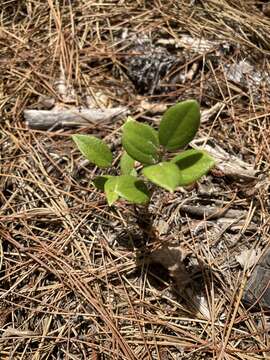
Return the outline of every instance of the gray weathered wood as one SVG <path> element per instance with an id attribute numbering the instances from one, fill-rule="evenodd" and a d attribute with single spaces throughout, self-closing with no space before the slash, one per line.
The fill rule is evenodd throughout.
<path id="1" fill-rule="evenodd" d="M 43 130 L 59 128 L 69 128 L 81 126 L 86 126 L 90 124 L 110 121 L 118 119 L 118 118 L 127 114 L 127 107 L 118 107 L 116 108 L 106 109 L 102 110 L 96 109 L 63 109 L 41 110 L 24 110 L 24 117 L 27 124 L 30 128 Z"/>
<path id="2" fill-rule="evenodd" d="M 259 305 L 266 309 L 270 310 L 270 249 L 268 248 L 255 267 L 247 283 L 243 293 L 243 298 L 244 302 L 250 306 L 255 308 Z"/>
<path id="3" fill-rule="evenodd" d="M 247 181 L 257 180 L 257 172 L 254 168 L 254 166 L 245 162 L 239 158 L 229 153 L 220 146 L 218 144 L 213 138 L 200 138 L 194 140 L 190 143 L 191 147 L 201 150 L 205 150 L 214 158 L 216 162 L 215 167 L 222 171 L 225 175 L 230 176 L 236 179 L 241 179 Z"/>

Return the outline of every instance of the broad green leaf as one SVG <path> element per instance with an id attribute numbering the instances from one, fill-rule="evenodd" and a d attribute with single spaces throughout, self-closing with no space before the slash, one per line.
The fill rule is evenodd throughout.
<path id="1" fill-rule="evenodd" d="M 109 175 L 103 175 L 101 176 L 97 176 L 93 181 L 94 186 L 98 189 L 102 191 L 104 191 L 104 187 L 107 180 L 113 176 Z"/>
<path id="2" fill-rule="evenodd" d="M 109 205 L 111 205 L 120 197 L 121 197 L 133 203 L 142 204 L 146 204 L 149 200 L 149 193 L 146 186 L 143 181 L 133 176 L 129 175 L 121 175 L 123 176 L 118 176 L 110 178 L 105 184 L 105 192 Z"/>
<path id="3" fill-rule="evenodd" d="M 137 174 L 137 173 L 134 167 L 135 163 L 135 160 L 128 155 L 127 152 L 124 152 L 121 157 L 120 162 L 120 167 L 122 176 L 123 175 L 131 175 L 136 176 Z"/>
<path id="4" fill-rule="evenodd" d="M 198 180 L 210 170 L 215 164 L 215 162 L 213 158 L 209 156 L 205 151 L 191 149 L 175 156 L 171 161 L 177 165 L 181 172 L 181 180 L 179 184 L 181 186 L 188 185 Z"/>
<path id="5" fill-rule="evenodd" d="M 118 192 L 115 190 L 117 190 L 118 176 L 114 176 L 107 180 L 104 185 L 104 189 L 108 204 L 109 204 L 110 207 L 114 202 L 118 200 L 119 196 Z"/>
<path id="6" fill-rule="evenodd" d="M 181 180 L 181 173 L 179 169 L 174 163 L 170 162 L 162 162 L 158 164 L 150 166 L 144 168 L 142 172 L 145 177 L 146 177 L 152 182 L 157 185 L 170 191 L 171 192 L 173 192 L 178 185 L 179 187 L 179 184 Z"/>
<path id="7" fill-rule="evenodd" d="M 139 123 L 135 121 L 127 121 L 123 127 L 122 143 L 124 148 L 129 155 L 134 159 L 144 164 L 153 164 L 157 162 L 158 158 L 158 151 L 159 143 L 157 133 L 150 125 L 144 124 Z"/>
<path id="8" fill-rule="evenodd" d="M 200 123 L 200 110 L 198 102 L 194 100 L 186 100 L 175 105 L 169 108 L 164 114 L 160 123 L 159 134 L 159 139 L 160 143 L 168 150 L 174 150 L 182 148 L 188 144 L 194 137 L 199 127 Z"/>
<path id="9" fill-rule="evenodd" d="M 111 152 L 108 146 L 101 140 L 91 135 L 83 135 L 77 134 L 79 135 L 73 135 L 72 138 L 78 147 L 81 153 L 92 163 L 100 167 L 108 167 L 111 165 L 113 157 Z"/>

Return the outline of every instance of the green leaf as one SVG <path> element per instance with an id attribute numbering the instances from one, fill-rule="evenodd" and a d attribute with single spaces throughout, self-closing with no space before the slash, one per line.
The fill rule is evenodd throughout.
<path id="1" fill-rule="evenodd" d="M 200 123 L 200 110 L 198 102 L 194 100 L 186 100 L 175 105 L 169 108 L 164 114 L 160 123 L 159 134 L 159 139 L 160 143 L 168 150 L 174 150 L 182 148 L 188 144 L 194 137 L 199 127 Z"/>
<path id="2" fill-rule="evenodd" d="M 117 187 L 118 176 L 115 176 L 107 180 L 104 185 L 104 189 L 109 206 L 111 206 L 114 202 L 118 200 L 119 196 L 118 192 L 116 191 Z"/>
<path id="3" fill-rule="evenodd" d="M 142 124 L 135 121 L 127 121 L 123 127 L 122 143 L 124 148 L 129 155 L 134 159 L 144 164 L 153 164 L 157 162 L 158 158 L 158 151 L 159 143 L 157 133 L 152 127 L 146 124 Z"/>
<path id="4" fill-rule="evenodd" d="M 93 181 L 94 186 L 98 189 L 102 191 L 104 191 L 104 187 L 107 180 L 113 176 L 109 175 L 103 175 L 101 176 L 97 176 Z"/>
<path id="5" fill-rule="evenodd" d="M 92 163 L 100 167 L 108 167 L 111 165 L 113 157 L 111 152 L 108 146 L 101 140 L 91 135 L 83 135 L 77 134 L 79 135 L 73 135 L 72 138 L 78 147 L 81 153 Z"/>
<path id="6" fill-rule="evenodd" d="M 134 169 L 135 161 L 135 160 L 129 156 L 126 152 L 124 152 L 121 157 L 120 161 L 120 165 L 121 173 L 124 175 L 131 175 L 136 176 L 137 174 L 136 170 Z"/>
<path id="7" fill-rule="evenodd" d="M 175 156 L 171 161 L 177 165 L 181 172 L 181 180 L 179 184 L 181 186 L 188 185 L 198 180 L 210 170 L 215 164 L 214 159 L 205 152 L 200 150 L 191 149 Z"/>
<path id="8" fill-rule="evenodd" d="M 178 186 L 181 179 L 181 173 L 179 169 L 176 165 L 171 162 L 162 162 L 158 164 L 150 166 L 144 168 L 142 172 L 145 177 L 146 177 L 152 182 L 157 185 L 170 191 L 171 192 L 173 192 L 177 186 Z"/>
<path id="9" fill-rule="evenodd" d="M 109 205 L 111 205 L 120 197 L 121 197 L 133 203 L 142 204 L 146 204 L 149 200 L 149 193 L 146 186 L 142 180 L 138 180 L 136 177 L 129 175 L 123 175 L 121 176 L 111 177 L 105 184 L 105 192 L 107 199 Z"/>

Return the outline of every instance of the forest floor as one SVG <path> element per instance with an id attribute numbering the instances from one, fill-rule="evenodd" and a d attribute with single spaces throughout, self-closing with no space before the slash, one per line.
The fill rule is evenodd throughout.
<path id="1" fill-rule="evenodd" d="M 155 1 L 17 0 L 3 0 L 0 5 L 0 188 L 0 359 L 24 360 L 139 359 L 219 359 L 270 359 L 269 309 L 261 306 L 259 299 L 256 304 L 245 304 L 243 296 L 254 266 L 269 246 L 270 209 L 269 187 L 270 139 L 270 8 L 267 2 L 251 0 Z M 98 170 L 83 159 L 71 138 L 73 133 L 90 134 L 106 139 L 114 151 L 115 165 L 119 162 L 121 127 L 128 115 L 157 127 L 163 111 L 169 106 L 184 99 L 195 99 L 200 103 L 203 115 L 201 126 L 195 140 L 215 153 L 217 166 L 196 184 L 170 194 L 162 190 L 156 191 L 149 206 L 155 237 L 146 235 L 138 224 L 143 210 L 122 200 L 109 208 L 103 193 L 92 187 L 91 181 Z M 96 109 L 101 117 L 99 121 L 89 121 L 76 115 L 75 123 L 60 122 L 49 126 L 31 123 L 28 110 L 37 110 L 41 123 L 46 110 L 52 112 L 57 109 L 58 113 Z M 107 116 L 107 111 L 114 108 L 122 109 L 117 117 Z"/>

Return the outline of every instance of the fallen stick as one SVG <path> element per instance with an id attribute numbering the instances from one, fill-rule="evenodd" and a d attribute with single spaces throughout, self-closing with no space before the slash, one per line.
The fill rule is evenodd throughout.
<path id="1" fill-rule="evenodd" d="M 243 215 L 247 213 L 240 210 L 224 208 L 209 207 L 203 206 L 182 205 L 180 208 L 180 211 L 186 213 L 199 217 L 203 218 L 205 217 L 209 219 L 207 220 L 213 219 L 217 219 L 222 217 L 231 218 L 235 219 L 243 216 Z"/>
<path id="2" fill-rule="evenodd" d="M 95 109 L 63 109 L 41 110 L 24 110 L 24 117 L 28 126 L 33 129 L 45 130 L 49 129 L 62 128 L 70 128 L 89 125 L 90 124 L 110 121 L 115 120 L 122 116 L 126 115 L 128 110 L 126 107 L 118 107 L 114 108 L 101 110 Z"/>
<path id="3" fill-rule="evenodd" d="M 245 162 L 239 158 L 231 154 L 230 154 L 217 144 L 213 138 L 201 138 L 193 140 L 190 144 L 192 148 L 202 150 L 206 150 L 216 161 L 216 167 L 224 173 L 224 175 L 230 176 L 237 179 L 241 179 L 247 181 L 257 180 L 257 172 L 252 165 Z"/>

